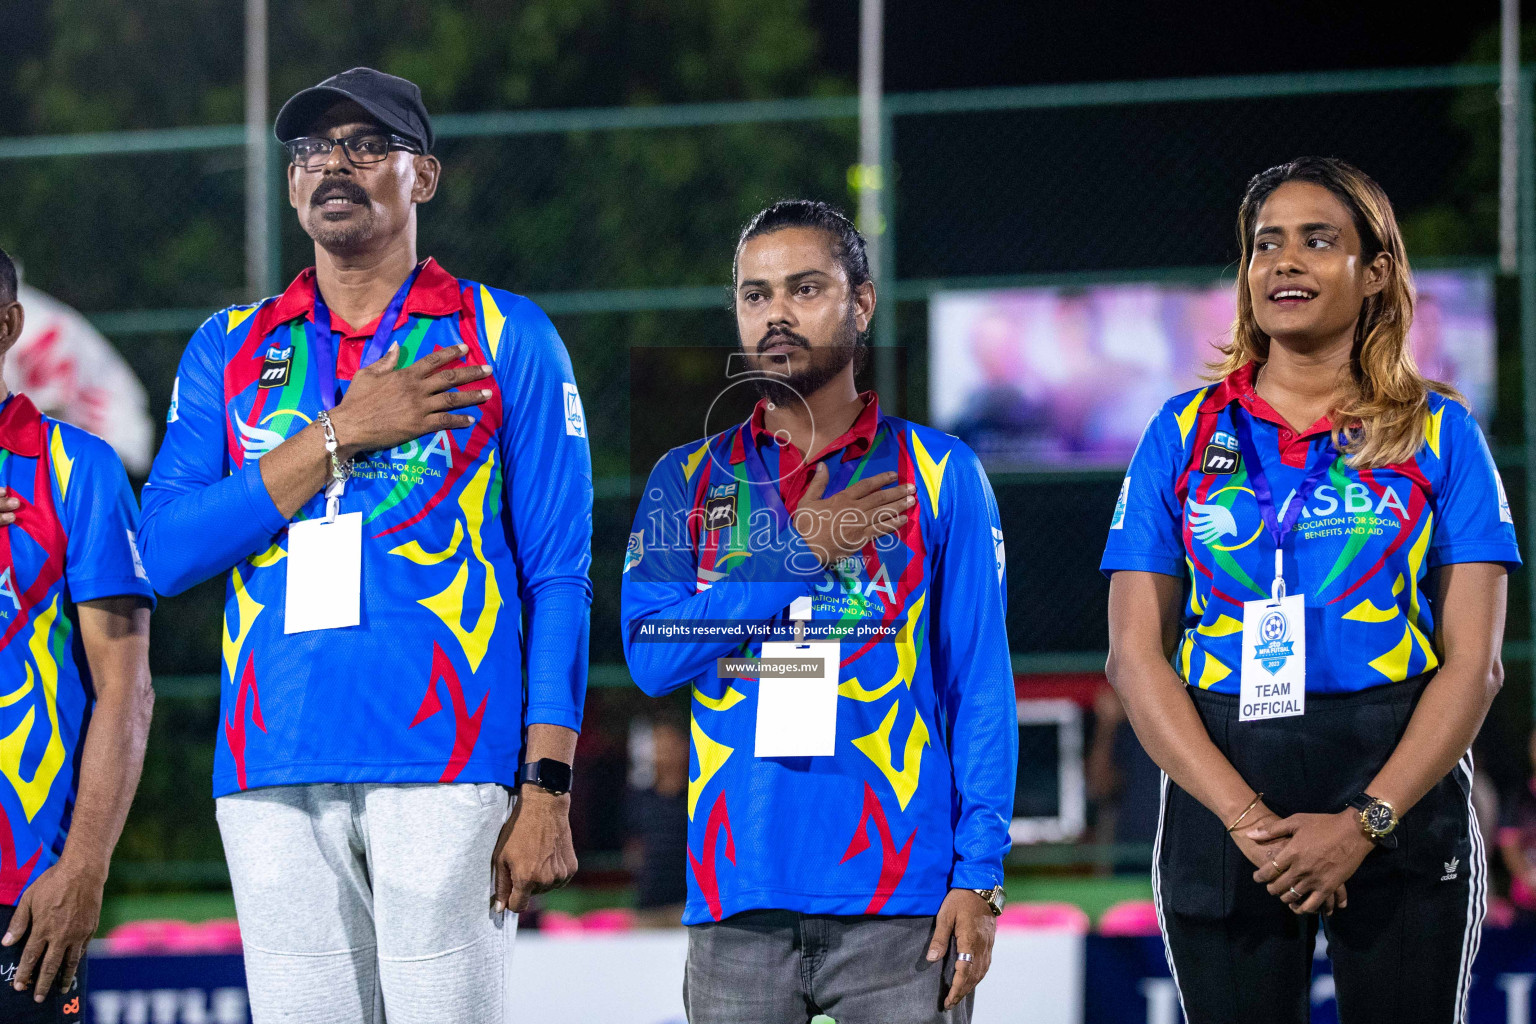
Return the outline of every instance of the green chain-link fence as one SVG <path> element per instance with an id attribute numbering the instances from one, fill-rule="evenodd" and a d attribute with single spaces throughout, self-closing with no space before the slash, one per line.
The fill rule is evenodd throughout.
<path id="1" fill-rule="evenodd" d="M 927 416 L 928 300 L 941 289 L 1132 280 L 1206 280 L 1232 271 L 1234 210 L 1243 185 L 1254 172 L 1304 152 L 1343 156 L 1378 177 L 1395 202 L 1416 264 L 1491 268 L 1496 250 L 1497 68 L 1456 68 L 1028 88 L 887 97 L 878 341 L 886 404 L 920 420 Z M 421 216 L 421 248 L 455 273 L 533 295 L 553 317 L 570 351 L 587 408 L 597 482 L 593 572 L 592 685 L 583 758 L 587 778 L 623 779 L 623 723 L 644 706 L 621 667 L 617 580 L 639 482 L 629 451 L 629 351 L 642 345 L 735 346 L 726 285 L 736 231 L 749 215 L 774 198 L 800 194 L 852 207 L 858 105 L 852 98 L 438 117 L 445 183 Z M 27 281 L 86 312 L 130 359 L 162 419 L 182 346 L 203 317 L 245 295 L 243 128 L 229 127 L 0 140 L 1 242 L 23 261 Z M 153 655 L 161 697 L 145 782 L 115 869 L 120 880 L 190 884 L 221 876 L 208 790 L 215 730 L 222 582 L 215 581 L 159 606 Z M 1096 569 L 1121 470 L 994 474 L 1010 559 L 1010 639 L 1018 671 L 1100 671 L 1106 649 L 1105 584 Z M 1536 428 L 1522 356 L 1536 344 L 1536 193 L 1532 190 L 1531 71 L 1524 78 L 1521 275 L 1498 283 L 1498 405 L 1489 430 L 1523 536 L 1530 493 L 1523 453 Z M 1495 770 L 1513 771 L 1530 721 L 1531 584 L 1516 577 L 1505 656 L 1511 678 L 1488 729 Z M 311 259 L 280 184 L 274 189 L 272 279 L 285 282 Z M 612 849 L 611 808 L 592 806 L 580 824 L 588 849 Z M 660 407 L 649 414 L 698 418 L 692 412 Z"/>

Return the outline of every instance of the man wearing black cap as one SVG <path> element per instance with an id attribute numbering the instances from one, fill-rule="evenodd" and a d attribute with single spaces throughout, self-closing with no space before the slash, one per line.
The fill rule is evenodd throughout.
<path id="1" fill-rule="evenodd" d="M 216 574 L 227 574 L 222 699 L 213 788 L 243 936 L 253 1015 L 258 1022 L 501 1021 L 515 916 L 531 895 L 563 885 L 577 869 L 567 817 L 573 755 L 585 691 L 592 491 L 584 414 L 566 351 L 549 319 L 528 299 L 452 276 L 416 251 L 417 206 L 433 198 L 441 173 L 429 119 L 415 84 L 370 69 L 353 69 L 297 94 L 282 107 L 275 129 L 290 153 L 289 198 L 315 245 L 315 262 L 281 296 L 216 314 L 194 336 L 179 367 L 166 437 L 144 492 L 143 558 L 159 590 L 172 595 Z"/>

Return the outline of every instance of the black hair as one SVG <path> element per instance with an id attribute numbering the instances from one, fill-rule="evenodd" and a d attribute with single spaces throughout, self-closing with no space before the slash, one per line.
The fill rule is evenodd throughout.
<path id="1" fill-rule="evenodd" d="M 16 267 L 14 262 L 4 249 L 0 249 L 0 304 L 6 304 L 16 301 L 18 297 L 19 283 Z"/>
<path id="2" fill-rule="evenodd" d="M 1390 211 L 1390 203 L 1381 187 L 1367 174 L 1345 161 L 1335 157 L 1301 156 L 1256 174 L 1248 183 L 1241 202 L 1239 216 L 1239 244 L 1244 244 L 1243 231 L 1251 233 L 1255 226 L 1259 210 L 1271 195 L 1282 185 L 1293 181 L 1313 184 L 1326 189 L 1339 199 L 1350 213 L 1362 247 L 1362 256 L 1368 261 L 1385 248 L 1362 207 L 1361 193 L 1377 197 Z"/>
<path id="3" fill-rule="evenodd" d="M 851 290 L 856 290 L 871 279 L 865 240 L 850 218 L 840 210 L 825 202 L 802 199 L 786 199 L 777 201 L 755 215 L 742 230 L 733 260 L 733 282 L 738 274 L 739 253 L 746 242 L 758 236 L 789 228 L 811 228 L 826 232 L 831 238 L 834 258 L 840 263 L 848 279 Z"/>

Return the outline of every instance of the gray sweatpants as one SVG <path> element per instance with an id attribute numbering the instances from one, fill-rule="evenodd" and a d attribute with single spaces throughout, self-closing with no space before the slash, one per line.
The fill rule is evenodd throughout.
<path id="1" fill-rule="evenodd" d="M 451 1021 L 461 1024 L 503 1024 L 516 914 L 493 914 L 493 846 L 510 810 L 510 790 L 495 783 L 473 784 L 313 784 L 257 789 L 218 798 L 216 806 L 241 929 L 254 1024 L 384 1024 L 410 1024 Z"/>
<path id="2" fill-rule="evenodd" d="M 813 1015 L 828 1014 L 840 1024 L 970 1024 L 974 994 L 949 1011 L 941 1007 L 954 976 L 955 942 L 942 962 L 929 963 L 925 956 L 934 931 L 935 918 L 907 916 L 830 916 L 763 909 L 736 914 L 720 922 L 690 926 L 683 999 L 690 1024 L 805 1024 Z"/>

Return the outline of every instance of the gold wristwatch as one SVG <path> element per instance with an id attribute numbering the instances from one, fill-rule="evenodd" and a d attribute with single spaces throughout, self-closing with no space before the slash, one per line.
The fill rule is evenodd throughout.
<path id="1" fill-rule="evenodd" d="M 1363 834 L 1373 842 L 1387 848 L 1395 848 L 1397 844 L 1393 833 L 1399 822 L 1398 815 L 1390 803 L 1362 792 L 1348 801 L 1348 805 L 1358 811 L 1359 826 Z"/>
<path id="2" fill-rule="evenodd" d="M 1004 889 L 1000 884 L 991 889 L 975 889 L 971 890 L 986 902 L 994 917 L 1000 916 L 1003 911 L 1006 900 Z"/>

